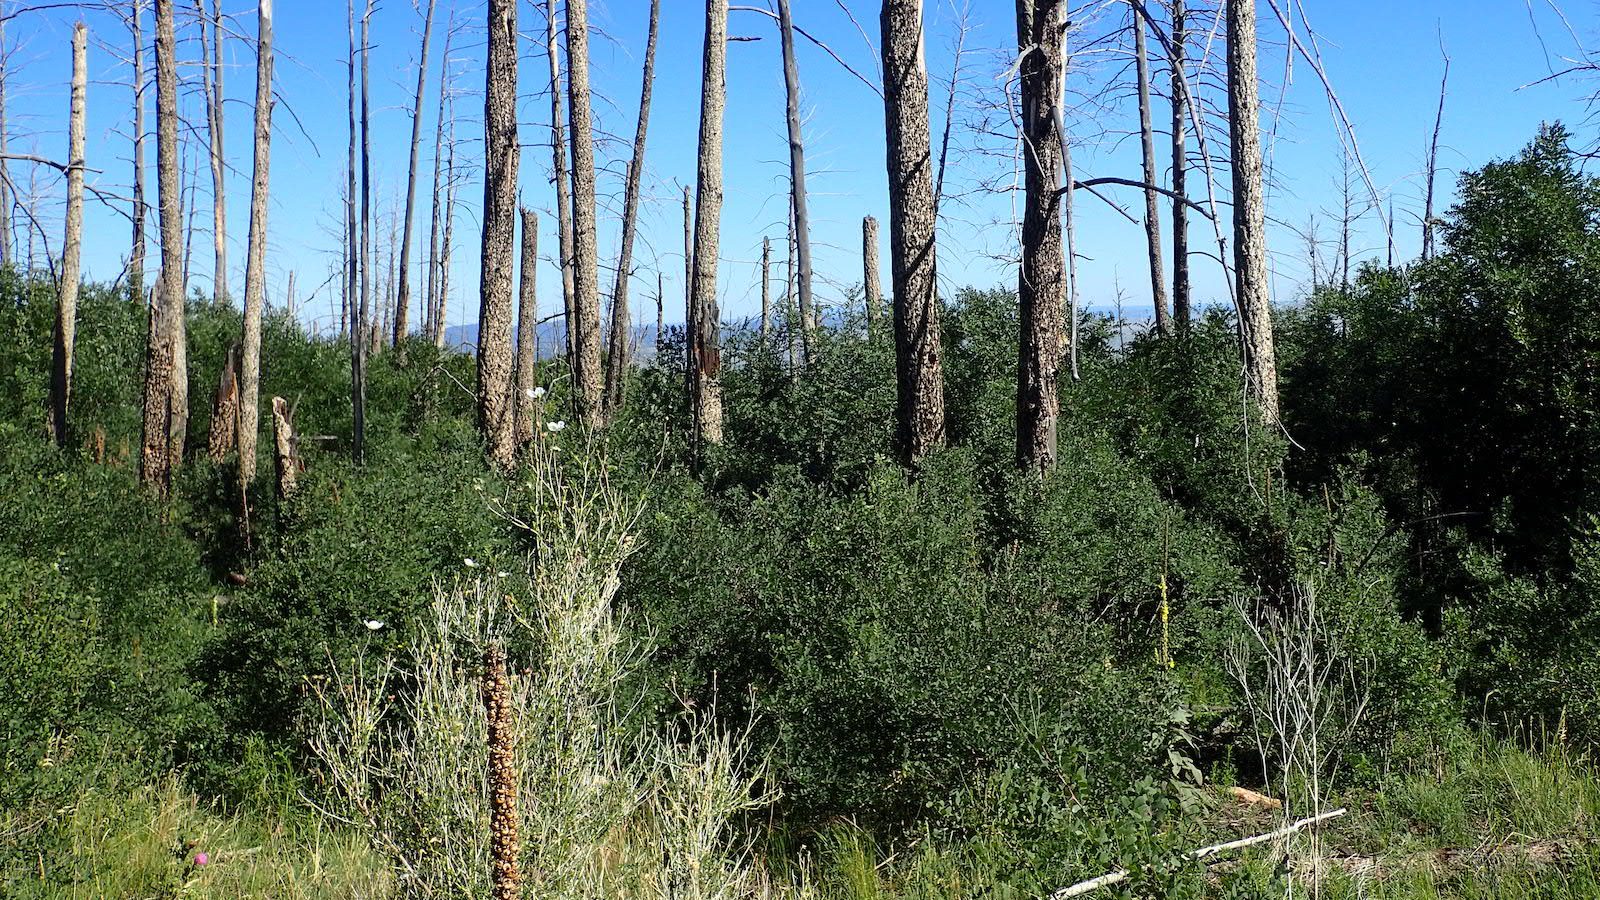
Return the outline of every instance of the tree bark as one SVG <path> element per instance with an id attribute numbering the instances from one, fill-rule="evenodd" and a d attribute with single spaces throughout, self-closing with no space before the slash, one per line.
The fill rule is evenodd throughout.
<path id="1" fill-rule="evenodd" d="M 240 434 L 239 410 L 240 396 L 239 361 L 241 347 L 236 343 L 229 345 L 225 354 L 223 366 L 213 400 L 211 421 L 208 434 L 207 449 L 208 456 L 215 462 L 220 462 L 237 447 Z"/>
<path id="2" fill-rule="evenodd" d="M 723 198 L 722 179 L 723 123 L 726 88 L 727 0 L 707 0 L 697 167 L 690 324 L 688 329 L 691 390 L 691 413 L 698 457 L 704 445 L 721 445 L 723 438 L 723 414 L 720 387 L 720 314 L 717 293 L 717 278 L 721 207 Z"/>
<path id="3" fill-rule="evenodd" d="M 205 93 L 209 144 L 209 160 L 213 190 L 213 233 L 214 255 L 213 286 L 215 299 L 227 303 L 231 298 L 228 288 L 227 265 L 226 175 L 225 164 L 222 49 L 224 38 L 219 0 L 213 0 L 212 15 L 206 16 L 203 0 L 195 0 L 201 23 L 203 88 Z M 209 60 L 206 37 L 206 22 L 210 22 Z"/>
<path id="4" fill-rule="evenodd" d="M 1264 194 L 1259 128 L 1259 88 L 1257 82 L 1255 0 L 1226 0 L 1230 144 L 1234 195 L 1233 219 L 1236 295 L 1249 392 L 1258 405 L 1264 423 L 1272 425 L 1278 422 L 1279 408 L 1266 249 Z"/>
<path id="5" fill-rule="evenodd" d="M 654 65 L 659 24 L 660 0 L 651 0 L 647 42 L 643 71 L 640 105 L 631 159 L 627 171 L 620 247 L 612 300 L 610 333 L 604 389 L 605 416 L 608 420 L 614 418 L 622 408 L 625 395 L 625 376 L 630 363 L 630 313 L 628 305 L 628 292 L 640 192 L 640 187 L 654 78 Z"/>
<path id="6" fill-rule="evenodd" d="M 523 207 L 521 211 L 522 238 L 521 247 L 519 305 L 515 381 L 515 439 L 518 446 L 524 446 L 535 436 L 536 404 L 533 392 L 536 385 L 536 367 L 538 355 L 538 316 L 536 284 L 538 263 L 537 252 L 538 218 L 534 211 Z"/>
<path id="7" fill-rule="evenodd" d="M 1144 191 L 1145 203 L 1145 226 L 1155 323 L 1157 334 L 1164 335 L 1170 332 L 1161 240 L 1161 226 L 1159 212 L 1159 193 L 1153 188 L 1159 180 L 1152 117 L 1150 68 L 1146 42 L 1143 0 L 1132 0 L 1134 7 L 1132 13 L 1135 47 L 1138 99 L 1144 179 L 1147 186 Z"/>
<path id="8" fill-rule="evenodd" d="M 273 0 L 258 0 L 257 78 L 253 146 L 253 176 L 246 270 L 240 388 L 238 435 L 240 496 L 245 498 L 256 473 L 259 411 L 259 380 L 261 360 L 261 327 L 265 290 L 264 260 L 266 249 L 270 171 L 271 123 L 273 108 Z"/>
<path id="9" fill-rule="evenodd" d="M 72 69 L 69 116 L 69 147 L 67 165 L 67 200 L 62 258 L 53 340 L 49 430 L 51 439 L 58 448 L 70 442 L 68 414 L 73 374 L 77 302 L 80 287 L 85 151 L 87 69 L 86 55 L 87 26 L 81 21 L 75 25 L 72 40 Z"/>
<path id="10" fill-rule="evenodd" d="M 1063 0 L 1017 0 L 1017 37 L 1020 60 L 1020 108 L 1026 196 L 1022 226 L 1018 297 L 1020 334 L 1018 346 L 1016 456 L 1020 467 L 1038 472 L 1053 469 L 1057 455 L 1058 383 L 1063 330 L 1062 309 L 1066 289 L 1062 245 L 1062 208 L 1066 196 L 1060 190 L 1064 162 L 1059 110 L 1063 85 L 1063 43 L 1067 8 Z"/>
<path id="11" fill-rule="evenodd" d="M 517 58 L 516 0 L 489 0 L 484 119 L 485 165 L 477 367 L 478 381 L 478 425 L 489 463 L 506 471 L 516 463 L 515 411 L 510 402 L 513 367 L 511 339 L 513 307 L 512 288 L 516 223 L 516 195 L 520 154 L 516 120 Z"/>
<path id="12" fill-rule="evenodd" d="M 898 441 L 902 458 L 913 467 L 946 440 L 939 328 L 939 304 L 936 288 L 935 212 L 921 0 L 884 0 L 880 19 L 886 119 L 887 170 L 889 178 L 890 233 L 896 343 Z"/>
<path id="13" fill-rule="evenodd" d="M 864 277 L 863 286 L 866 326 L 869 340 L 875 335 L 879 328 L 879 320 L 882 307 L 881 282 L 879 255 L 879 231 L 878 222 L 875 217 L 869 215 L 863 218 L 863 269 Z"/>
<path id="14" fill-rule="evenodd" d="M 1186 178 L 1188 166 L 1186 139 L 1188 115 L 1188 91 L 1186 77 L 1186 0 L 1173 0 L 1170 64 L 1171 72 L 1171 124 L 1172 256 L 1173 264 L 1172 287 L 1172 316 L 1178 333 L 1186 335 L 1192 318 L 1188 239 L 1188 209 L 1186 205 Z"/>
<path id="15" fill-rule="evenodd" d="M 437 0 L 429 0 L 425 17 L 414 105 L 403 229 L 398 269 L 398 283 L 394 317 L 393 342 L 399 346 L 409 330 L 410 281 L 409 270 L 417 177 L 418 155 L 422 129 L 421 110 L 426 85 L 428 52 L 432 24 Z"/>
<path id="16" fill-rule="evenodd" d="M 274 426 L 275 464 L 277 493 L 280 500 L 285 499 L 294 493 L 300 467 L 292 418 L 292 411 L 284 398 L 274 396 L 271 401 L 272 415 Z"/>
<path id="17" fill-rule="evenodd" d="M 568 67 L 568 92 L 570 121 L 574 283 L 575 345 L 574 389 L 579 420 L 588 428 L 599 428 L 603 420 L 596 208 L 595 162 L 590 101 L 587 11 L 587 0 L 567 0 L 566 44 Z"/>
<path id="18" fill-rule="evenodd" d="M 552 176 L 556 191 L 559 259 L 563 290 L 563 333 L 569 370 L 577 371 L 574 301 L 575 285 L 571 186 L 566 158 L 566 127 L 564 122 L 563 91 L 561 77 L 560 49 L 557 41 L 556 0 L 547 0 L 547 55 L 550 67 L 550 91 L 552 110 Z"/>
<path id="19" fill-rule="evenodd" d="M 130 25 L 132 42 L 133 80 L 133 154 L 132 247 L 129 264 L 130 294 L 136 302 L 143 297 L 146 249 L 146 225 L 148 217 L 145 186 L 145 156 L 144 147 L 145 127 L 144 102 L 145 59 L 143 41 L 142 14 L 143 2 L 135 2 L 132 6 Z M 9 244 L 8 209 L 0 212 L 0 248 Z M 3 127 L 3 82 L 0 82 L 0 127 Z M 0 205 L 10 207 L 6 193 L 8 187 L 0 191 Z M 0 249 L 0 262 L 9 258 L 9 251 Z M 5 152 L 4 137 L 0 135 L 0 155 Z M 3 181 L 3 169 L 0 169 L 0 181 Z M 4 52 L 0 42 L 0 53 Z"/>
<path id="20" fill-rule="evenodd" d="M 791 182 L 791 201 L 795 224 L 795 237 L 798 262 L 797 287 L 805 358 L 809 362 L 813 349 L 816 320 L 812 290 L 812 266 L 806 181 L 804 144 L 801 125 L 799 77 L 794 52 L 794 33 L 789 0 L 778 0 L 779 17 L 786 95 L 786 111 L 790 156 Z"/>
<path id="21" fill-rule="evenodd" d="M 187 380 L 179 354 L 185 328 L 183 271 L 184 267 L 183 216 L 179 169 L 177 89 L 177 65 L 172 0 L 155 0 L 155 41 L 157 104 L 157 167 L 162 266 L 152 306 L 146 358 L 140 469 L 142 482 L 164 496 L 170 491 L 172 470 L 182 456 L 187 423 Z"/>

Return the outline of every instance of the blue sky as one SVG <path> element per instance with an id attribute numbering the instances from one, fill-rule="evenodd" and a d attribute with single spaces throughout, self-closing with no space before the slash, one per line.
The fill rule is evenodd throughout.
<path id="1" fill-rule="evenodd" d="M 1543 120 L 1564 119 L 1590 141 L 1582 99 L 1593 85 L 1571 79 L 1519 90 L 1577 51 L 1573 39 L 1547 0 L 1440 0 L 1399 4 L 1377 0 L 1303 0 L 1325 62 L 1379 190 L 1394 203 L 1396 253 L 1404 259 L 1418 250 L 1422 163 L 1438 97 L 1441 38 L 1453 60 L 1442 142 L 1445 200 L 1456 171 L 1517 152 Z M 304 320 L 326 328 L 338 297 L 322 285 L 337 251 L 345 145 L 345 9 L 326 0 L 277 0 L 277 90 L 268 258 L 268 298 L 280 303 L 290 270 L 296 271 Z M 928 0 L 928 50 L 935 135 L 943 128 L 944 97 L 962 8 L 969 26 L 938 263 L 946 289 L 1014 283 L 1014 197 L 991 188 L 1009 182 L 1013 166 L 1005 140 L 977 138 L 972 128 L 1015 50 L 1012 0 Z M 762 14 L 734 11 L 729 33 L 759 39 L 730 45 L 719 290 L 728 319 L 758 309 L 760 240 L 772 237 L 775 261 L 783 260 L 787 153 L 779 49 L 774 22 Z M 882 103 L 873 91 L 823 51 L 802 40 L 800 47 L 817 289 L 823 302 L 840 303 L 860 281 L 860 218 L 868 213 L 887 221 Z M 1284 29 L 1263 1 L 1260 26 L 1266 137 L 1273 182 L 1268 195 L 1276 300 L 1291 303 L 1302 291 L 1308 267 L 1304 228 L 1313 214 L 1322 222 L 1324 266 L 1332 262 L 1340 179 L 1340 142 L 1321 83 L 1301 58 L 1286 85 Z M 693 182 L 704 6 L 694 0 L 665 0 L 633 297 L 635 321 L 653 319 L 657 268 L 663 273 L 668 321 L 682 321 L 681 186 Z M 1125 5 L 1096 2 L 1073 38 L 1074 161 L 1079 177 L 1139 175 L 1133 98 L 1118 82 L 1129 61 L 1124 48 L 1101 39 L 1126 19 Z M 647 0 L 590 0 L 597 124 L 603 133 L 601 264 L 615 259 L 622 176 L 636 112 Z M 10 90 L 11 151 L 64 157 L 70 32 L 78 11 L 23 13 L 7 24 L 7 45 L 15 48 Z M 403 193 L 421 13 L 408 0 L 386 0 L 373 18 L 373 162 L 382 222 Z M 87 11 L 91 31 L 88 163 L 92 182 L 109 195 L 127 195 L 130 176 L 128 36 L 118 17 Z M 522 198 L 541 213 L 540 298 L 545 310 L 559 303 L 550 165 L 543 4 L 522 3 Z M 1080 295 L 1092 307 L 1149 305 L 1143 231 L 1100 201 L 1078 192 Z M 482 2 L 439 0 L 424 121 L 414 266 L 425 258 L 432 141 L 444 25 L 452 12 L 465 27 L 453 52 L 462 160 L 480 154 Z M 242 291 L 247 226 L 254 61 L 249 45 L 229 43 L 227 146 L 231 288 Z M 871 0 L 795 0 L 796 21 L 869 79 L 876 79 L 877 4 Z M 476 319 L 479 182 L 474 178 L 461 190 L 449 317 L 451 324 Z M 89 278 L 112 278 L 121 270 L 129 247 L 129 222 L 91 199 L 86 214 L 85 268 Z M 209 177 L 201 165 L 192 285 L 210 290 Z M 51 169 L 36 172 L 43 225 L 58 246 L 61 186 Z M 1376 216 L 1368 214 L 1355 235 L 1356 257 L 1382 258 L 1386 245 Z M 1193 263 L 1200 298 L 1227 299 L 1217 263 L 1197 256 Z M 1579 40 L 1587 43 L 1600 23 L 1591 4 L 1567 1 L 1565 12 Z M 254 4 L 223 0 L 237 34 L 255 35 Z M 1210 225 L 1197 218 L 1190 242 L 1197 251 L 1216 251 Z M 1141 208 L 1137 192 L 1111 187 L 1109 194 L 1130 211 Z M 11 178 L 26 189 L 30 166 L 12 162 Z M 153 194 L 154 141 L 147 148 Z"/>

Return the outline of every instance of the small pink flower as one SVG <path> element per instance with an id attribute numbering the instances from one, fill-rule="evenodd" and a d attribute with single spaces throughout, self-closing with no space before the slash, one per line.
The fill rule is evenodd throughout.
<path id="1" fill-rule="evenodd" d="M 207 853 L 203 852 L 199 852 L 194 855 L 193 860 L 193 864 L 197 867 L 203 867 L 207 865 L 209 861 L 209 857 Z"/>

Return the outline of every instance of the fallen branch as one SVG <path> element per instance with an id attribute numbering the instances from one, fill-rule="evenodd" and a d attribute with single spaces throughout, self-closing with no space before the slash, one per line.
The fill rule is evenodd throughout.
<path id="1" fill-rule="evenodd" d="M 1220 853 L 1268 842 L 1294 834 L 1309 826 L 1344 815 L 1347 811 L 1344 807 L 1300 820 L 1272 832 L 1209 846 L 1192 851 L 1188 855 L 1197 861 Z M 1066 887 L 1050 895 L 1050 900 L 1058 900 L 1085 895 L 1101 888 L 1120 883 L 1132 875 L 1128 870 L 1122 869 Z"/>

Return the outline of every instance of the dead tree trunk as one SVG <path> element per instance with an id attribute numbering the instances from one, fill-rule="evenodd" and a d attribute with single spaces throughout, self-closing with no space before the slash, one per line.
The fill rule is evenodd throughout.
<path id="1" fill-rule="evenodd" d="M 431 341 L 435 331 L 435 312 L 438 302 L 439 267 L 443 186 L 441 182 L 445 125 L 446 98 L 449 88 L 450 51 L 455 29 L 453 13 L 447 26 L 441 66 L 440 87 L 433 155 L 433 176 L 431 196 L 431 219 L 429 236 L 428 273 L 425 290 L 425 312 L 424 333 Z"/>
<path id="2" fill-rule="evenodd" d="M 7 112 L 7 86 L 9 74 L 9 53 L 6 46 L 4 20 L 0 17 L 0 267 L 14 264 L 12 248 L 12 207 L 15 200 L 11 186 L 6 157 L 9 152 L 9 130 Z M 136 38 L 134 42 L 136 50 L 136 66 L 142 66 L 142 58 L 137 51 L 140 41 Z M 138 9 L 136 5 L 134 15 L 134 28 L 136 35 L 138 30 Z"/>
<path id="3" fill-rule="evenodd" d="M 578 419 L 591 430 L 602 425 L 602 385 L 595 170 L 589 79 L 587 0 L 567 0 L 566 40 L 572 164 L 572 221 L 574 276 L 575 351 L 574 384 Z"/>
<path id="4" fill-rule="evenodd" d="M 279 500 L 285 499 L 294 493 L 300 466 L 292 418 L 292 411 L 284 398 L 275 396 L 271 401 L 274 432 L 276 484 Z"/>
<path id="5" fill-rule="evenodd" d="M 898 438 L 903 459 L 912 466 L 945 442 L 945 423 L 936 278 L 935 211 L 928 107 L 926 62 L 923 49 L 923 12 L 921 0 L 883 0 L 881 20 L 892 267 L 896 345 Z"/>
<path id="6" fill-rule="evenodd" d="M 557 42 L 556 0 L 547 0 L 547 55 L 550 67 L 550 91 L 552 110 L 552 178 L 555 184 L 557 207 L 558 247 L 563 293 L 563 331 L 566 357 L 571 371 L 577 368 L 574 303 L 575 281 L 572 231 L 573 227 L 571 189 L 566 158 L 566 129 L 564 118 L 563 95 L 559 46 Z"/>
<path id="7" fill-rule="evenodd" d="M 1436 117 L 1428 150 L 1425 171 L 1425 203 L 1422 224 L 1422 238 L 1421 259 L 1430 260 L 1434 254 L 1434 226 L 1435 188 L 1439 142 L 1446 99 L 1450 64 L 1450 57 L 1445 53 Z"/>
<path id="8" fill-rule="evenodd" d="M 453 230 L 457 193 L 459 187 L 454 166 L 455 139 L 454 122 L 452 118 L 450 139 L 447 146 L 445 223 L 442 241 L 437 306 L 435 317 L 434 345 L 438 348 L 443 348 L 445 341 L 445 332 L 448 307 L 451 265 L 453 254 Z"/>
<path id="9" fill-rule="evenodd" d="M 177 84 L 177 63 L 172 0 L 155 0 L 156 33 L 155 41 L 157 101 L 157 168 L 162 267 L 151 309 L 150 336 L 147 346 L 140 470 L 142 482 L 164 495 L 169 491 L 173 468 L 182 456 L 187 423 L 187 380 L 179 354 L 185 327 L 183 270 L 184 266 L 183 215 L 179 171 Z"/>
<path id="10" fill-rule="evenodd" d="M 609 421 L 621 410 L 624 400 L 625 376 L 630 363 L 628 288 L 632 265 L 632 256 L 640 194 L 640 187 L 654 78 L 654 66 L 659 22 L 660 0 L 652 0 L 651 4 L 639 112 L 631 159 L 627 172 L 621 238 L 611 310 L 610 337 L 606 362 L 604 393 L 605 416 Z"/>
<path id="11" fill-rule="evenodd" d="M 536 368 L 538 353 L 537 269 L 538 265 L 537 250 L 538 217 L 534 211 L 523 207 L 521 211 L 522 238 L 521 247 L 519 304 L 514 388 L 515 398 L 515 441 L 519 447 L 524 446 L 534 437 L 536 415 L 534 391 L 536 384 Z"/>
<path id="12" fill-rule="evenodd" d="M 1061 222 L 1064 193 L 1060 191 L 1064 160 L 1058 106 L 1063 88 L 1063 44 L 1067 7 L 1061 0 L 1021 0 L 1017 5 L 1017 38 L 1020 57 L 1020 115 L 1026 191 L 1022 229 L 1018 295 L 1020 335 L 1018 351 L 1016 456 L 1020 467 L 1038 472 L 1053 468 L 1057 455 L 1058 383 L 1063 326 L 1062 305 L 1065 292 Z"/>
<path id="13" fill-rule="evenodd" d="M 57 447 L 65 446 L 70 440 L 68 413 L 72 382 L 76 324 L 76 310 L 81 274 L 81 263 L 85 146 L 87 72 L 86 52 L 88 27 L 81 21 L 75 25 L 72 40 L 72 69 L 69 117 L 69 147 L 67 165 L 67 201 L 62 259 L 53 338 L 49 430 L 51 439 Z"/>
<path id="14" fill-rule="evenodd" d="M 196 0 L 196 10 L 200 19 L 202 66 L 209 144 L 209 160 L 213 191 L 213 233 L 214 255 L 213 286 L 215 298 L 223 303 L 230 300 L 227 276 L 227 237 L 222 52 L 224 37 L 219 0 L 214 0 L 211 14 L 207 17 L 202 0 Z M 211 38 L 206 40 L 208 19 Z"/>
<path id="15" fill-rule="evenodd" d="M 1259 126 L 1259 88 L 1257 83 L 1255 0 L 1226 0 L 1227 30 L 1227 73 L 1232 177 L 1234 194 L 1233 225 L 1236 294 L 1249 391 L 1267 425 L 1277 424 L 1279 409 L 1266 250 L 1264 195 Z"/>
<path id="16" fill-rule="evenodd" d="M 790 9 L 790 0 L 778 0 L 779 17 L 786 95 L 786 115 L 790 151 L 791 187 L 791 201 L 795 225 L 796 250 L 798 259 L 797 288 L 805 357 L 809 363 L 815 338 L 816 317 L 812 292 L 812 267 L 806 182 L 804 144 L 801 126 L 799 77 L 794 52 L 794 31 Z"/>
<path id="17" fill-rule="evenodd" d="M 1171 72 L 1171 188 L 1173 195 L 1171 210 L 1172 226 L 1172 313 L 1177 333 L 1187 333 L 1192 316 L 1191 312 L 1188 237 L 1188 209 L 1186 205 L 1186 178 L 1188 166 L 1186 139 L 1187 120 L 1189 115 L 1186 73 L 1186 0 L 1172 0 L 1171 51 L 1169 61 Z"/>
<path id="18" fill-rule="evenodd" d="M 691 394 L 691 418 L 694 428 L 697 458 L 704 445 L 720 445 L 723 438 L 723 418 L 720 385 L 720 311 L 716 292 L 722 199 L 722 170 L 723 122 L 726 88 L 727 0 L 707 0 L 697 167 L 690 324 L 688 329 Z"/>
<path id="19" fill-rule="evenodd" d="M 882 307 L 881 282 L 879 267 L 879 234 L 878 223 L 875 217 L 869 215 L 863 218 L 863 271 L 864 275 L 863 288 L 867 334 L 870 341 L 879 329 L 879 320 Z"/>
<path id="20" fill-rule="evenodd" d="M 129 265 L 130 295 L 136 302 L 143 296 L 146 252 L 146 225 L 148 217 L 145 186 L 145 158 L 144 147 L 145 127 L 144 104 L 145 60 L 143 41 L 142 14 L 143 2 L 135 2 L 132 6 L 130 25 L 132 42 L 133 82 L 133 154 L 132 245 Z M 8 210 L 0 211 L 0 248 L 9 243 Z M 0 122 L 3 122 L 3 81 L 0 81 Z M 4 191 L 0 191 L 0 205 L 10 206 Z M 5 153 L 4 138 L 0 135 L 0 154 Z M 0 249 L 0 261 L 6 260 L 10 254 Z M 4 171 L 0 170 L 0 181 Z"/>
<path id="21" fill-rule="evenodd" d="M 255 101 L 253 178 L 246 267 L 242 353 L 240 373 L 239 430 L 238 442 L 240 498 L 248 496 L 248 488 L 255 478 L 259 408 L 259 381 L 261 358 L 261 323 L 265 293 L 264 259 L 266 247 L 270 170 L 271 124 L 273 108 L 273 0 L 258 0 L 257 84 Z"/>
<path id="22" fill-rule="evenodd" d="M 418 154 L 422 129 L 421 110 L 426 84 L 428 51 L 432 24 L 437 0 L 429 0 L 426 12 L 422 39 L 414 105 L 402 239 L 398 267 L 398 282 L 394 318 L 393 342 L 399 346 L 409 330 L 408 316 L 410 301 L 410 254 L 416 190 Z"/>
<path id="23" fill-rule="evenodd" d="M 1155 188 L 1159 177 L 1152 120 L 1151 81 L 1145 31 L 1144 6 L 1142 0 L 1133 0 L 1132 18 L 1134 34 L 1143 171 L 1145 183 L 1145 226 L 1155 323 L 1157 333 L 1164 336 L 1170 332 L 1162 254 L 1158 193 Z"/>
<path id="24" fill-rule="evenodd" d="M 515 464 L 516 449 L 514 409 L 510 402 L 513 362 L 511 345 L 517 178 L 520 158 L 516 120 L 517 60 L 516 0 L 489 0 L 484 122 L 485 164 L 477 367 L 478 379 L 478 425 L 489 462 L 504 470 Z"/>
<path id="25" fill-rule="evenodd" d="M 215 462 L 220 462 L 238 447 L 240 432 L 239 412 L 240 396 L 239 364 L 240 345 L 230 344 L 225 354 L 223 367 L 213 399 L 211 420 L 208 433 L 207 454 Z"/>
<path id="26" fill-rule="evenodd" d="M 359 283 L 359 297 L 353 302 L 356 307 L 353 317 L 352 340 L 354 390 L 358 396 L 352 451 L 355 464 L 364 465 L 366 371 L 369 352 L 369 335 L 371 328 L 371 242 L 370 127 L 370 24 L 375 0 L 367 0 L 361 22 L 360 129 L 360 212 L 358 233 Z"/>
<path id="27" fill-rule="evenodd" d="M 763 348 L 769 343 L 772 321 L 772 314 L 770 298 L 770 259 L 771 253 L 770 238 L 764 236 L 762 245 L 760 294 L 761 302 L 760 338 Z"/>

